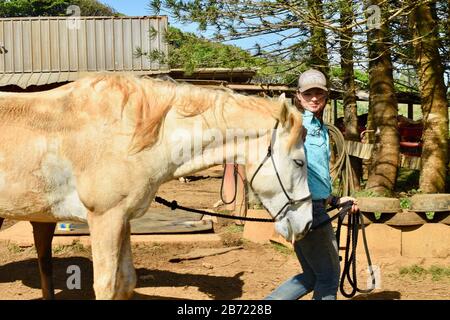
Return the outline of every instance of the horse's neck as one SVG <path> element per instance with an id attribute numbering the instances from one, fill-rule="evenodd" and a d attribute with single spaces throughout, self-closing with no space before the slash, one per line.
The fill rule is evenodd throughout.
<path id="1" fill-rule="evenodd" d="M 64 89 L 59 88 L 43 92 L 26 92 L 22 93 L 6 92 L 0 92 L 0 117 L 10 120 L 18 119 L 22 117 L 29 118 L 31 114 L 29 113 L 38 114 L 46 114 L 59 113 L 60 109 L 64 107 L 63 103 L 59 102 L 66 98 L 68 90 Z"/>
<path id="2" fill-rule="evenodd" d="M 235 112 L 226 111 L 220 116 L 209 110 L 198 116 L 175 120 L 174 114 L 169 113 L 165 126 L 165 140 L 164 145 L 168 148 L 167 152 L 174 164 L 174 170 L 173 177 L 179 177 L 191 174 L 210 167 L 224 163 L 236 163 L 245 164 L 250 156 L 256 156 L 262 152 L 266 152 L 270 139 L 270 133 L 275 123 L 274 119 L 255 111 L 247 110 L 244 116 L 237 117 Z M 181 152 L 185 157 L 174 159 Z"/>

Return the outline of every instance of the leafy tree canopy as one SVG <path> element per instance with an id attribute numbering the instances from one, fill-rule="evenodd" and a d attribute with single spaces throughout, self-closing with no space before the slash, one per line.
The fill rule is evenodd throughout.
<path id="1" fill-rule="evenodd" d="M 290 73 L 285 73 L 285 67 L 291 63 L 287 61 L 278 62 L 278 58 L 271 59 L 266 57 L 256 56 L 243 49 L 233 45 L 225 44 L 204 38 L 188 32 L 184 32 L 174 27 L 169 26 L 168 30 L 165 37 L 169 47 L 169 53 L 167 58 L 158 51 L 147 53 L 139 49 L 134 53 L 138 56 L 145 55 L 151 60 L 158 60 L 169 65 L 170 68 L 180 68 L 185 70 L 188 74 L 199 68 L 251 68 L 257 70 L 257 75 L 254 80 L 261 83 L 294 83 L 297 78 L 298 72 L 294 70 Z M 280 65 L 284 66 L 282 69 Z"/>
<path id="2" fill-rule="evenodd" d="M 213 67 L 235 68 L 240 67 L 251 67 L 260 66 L 263 62 L 261 58 L 254 57 L 246 51 L 232 45 L 227 45 L 212 41 L 199 37 L 192 33 L 186 33 L 174 27 L 169 27 L 166 38 L 170 47 L 168 62 L 171 68 L 183 68 L 188 71 L 192 71 L 196 68 Z"/>
<path id="3" fill-rule="evenodd" d="M 0 0 L 0 17 L 15 17 L 38 16 L 64 16 L 68 15 L 67 8 L 72 5 L 80 6 L 80 16 L 106 16 L 117 15 L 117 12 L 112 8 L 95 0 Z"/>

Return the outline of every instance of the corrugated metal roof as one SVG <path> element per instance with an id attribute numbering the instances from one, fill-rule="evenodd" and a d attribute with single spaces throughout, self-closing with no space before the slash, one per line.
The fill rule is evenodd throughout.
<path id="1" fill-rule="evenodd" d="M 32 73 L 12 74 L 12 73 L 0 75 L 0 87 L 11 85 L 15 85 L 21 87 L 19 88 L 25 89 L 33 85 L 38 86 L 42 86 L 50 84 L 58 83 L 71 82 L 88 75 L 93 73 L 89 72 L 55 72 L 51 73 L 45 72 L 40 73 Z M 120 72 L 114 72 L 114 74 L 118 74 L 122 73 L 126 74 L 143 75 L 151 75 L 166 74 L 169 72 L 163 70 L 159 71 L 142 71 Z"/>
<path id="2" fill-rule="evenodd" d="M 70 17 L 24 17 L 20 18 L 0 18 L 0 86 L 15 85 L 25 88 L 31 85 L 39 85 L 78 80 L 80 73 L 109 71 L 113 72 L 150 73 L 154 71 L 167 70 L 168 66 L 159 60 L 151 60 L 144 55 L 136 55 L 138 47 L 144 53 L 151 53 L 157 51 L 164 55 L 168 55 L 168 47 L 164 39 L 164 32 L 167 28 L 167 17 L 79 17 L 75 19 Z"/>

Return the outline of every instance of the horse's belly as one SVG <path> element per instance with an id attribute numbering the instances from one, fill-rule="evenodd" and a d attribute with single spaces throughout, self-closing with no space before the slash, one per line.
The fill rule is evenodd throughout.
<path id="1" fill-rule="evenodd" d="M 66 220 L 87 221 L 87 210 L 80 200 L 76 187 L 76 180 L 72 164 L 68 159 L 61 156 L 59 152 L 59 141 L 51 143 L 43 139 L 35 139 L 34 143 L 28 142 L 9 152 L 2 158 L 0 157 L 0 217 L 23 220 L 46 221 L 57 221 Z M 26 159 L 20 158 L 24 154 L 27 149 Z"/>
<path id="2" fill-rule="evenodd" d="M 64 190 L 58 191 L 54 190 L 50 193 L 41 193 L 29 192 L 12 197 L 10 193 L 6 198 L 0 191 L 0 217 L 21 220 L 47 222 L 67 220 L 86 221 L 87 217 L 87 210 L 81 202 L 75 190 Z"/>

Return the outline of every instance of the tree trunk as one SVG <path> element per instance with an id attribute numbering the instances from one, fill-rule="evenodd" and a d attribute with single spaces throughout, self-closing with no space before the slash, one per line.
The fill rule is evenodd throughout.
<path id="1" fill-rule="evenodd" d="M 447 17 L 445 21 L 443 22 L 444 34 L 444 40 L 443 38 L 444 45 L 446 48 L 446 52 L 450 52 L 450 0 L 447 0 L 447 5 L 446 3 L 447 11 Z M 446 56 L 445 59 L 446 60 L 450 59 L 450 57 Z M 436 21 L 439 22 L 439 20 Z"/>
<path id="2" fill-rule="evenodd" d="M 311 67 L 319 70 L 325 74 L 328 79 L 329 75 L 329 63 L 325 28 L 320 26 L 317 24 L 313 24 L 310 29 L 311 37 L 310 41 L 312 46 L 310 61 Z M 324 13 L 323 12 L 323 4 L 322 0 L 307 0 L 308 6 L 312 18 L 313 17 L 319 21 L 323 20 Z"/>
<path id="3" fill-rule="evenodd" d="M 376 138 L 373 157 L 366 189 L 381 195 L 387 195 L 391 194 L 394 188 L 396 180 L 399 162 L 399 140 L 397 119 L 398 109 L 397 101 L 394 88 L 392 64 L 388 42 L 388 27 L 386 19 L 382 19 L 380 27 L 371 29 L 368 34 L 369 70 L 369 88 L 370 98 L 369 102 L 372 115 L 372 120 Z M 383 4 L 384 0 L 373 0 L 370 4 L 379 6 L 383 15 L 387 11 Z"/>
<path id="4" fill-rule="evenodd" d="M 353 37 L 353 33 L 352 29 L 346 30 L 342 32 L 340 44 L 341 64 L 342 73 L 343 93 L 345 136 L 345 140 L 360 141 L 358 126 L 356 90 L 354 75 L 353 54 L 354 56 Z M 353 11 L 352 2 L 348 0 L 340 0 L 340 13 L 341 19 L 340 24 L 343 29 L 350 25 L 353 21 L 354 16 Z M 350 156 L 352 175 L 353 179 L 349 182 L 354 190 L 360 190 L 360 183 L 362 172 L 362 160 L 356 157 Z"/>
<path id="5" fill-rule="evenodd" d="M 448 152 L 448 111 L 449 105 L 446 96 L 446 88 L 444 84 L 443 66 L 441 60 L 438 49 L 440 44 L 436 26 L 436 22 L 432 15 L 430 4 L 424 4 L 415 8 L 410 17 L 410 22 L 413 27 L 415 40 L 414 45 L 422 103 L 422 109 L 424 124 L 424 129 L 422 139 L 423 143 L 421 160 L 422 166 L 419 183 L 421 190 L 425 193 L 436 193 L 445 192 L 445 186 L 447 170 Z"/>
<path id="6" fill-rule="evenodd" d="M 310 37 L 311 53 L 309 61 L 310 67 L 321 71 L 326 77 L 330 88 L 331 88 L 329 81 L 330 71 L 327 44 L 327 39 L 325 29 L 321 24 L 324 18 L 323 1 L 321 0 L 307 0 L 308 9 L 310 14 L 310 19 L 317 20 L 309 22 L 311 38 Z M 334 114 L 329 99 L 322 115 L 323 122 L 334 123 L 335 119 L 334 118 Z M 330 164 L 332 167 L 336 160 L 336 151 L 331 140 L 331 151 Z"/>

